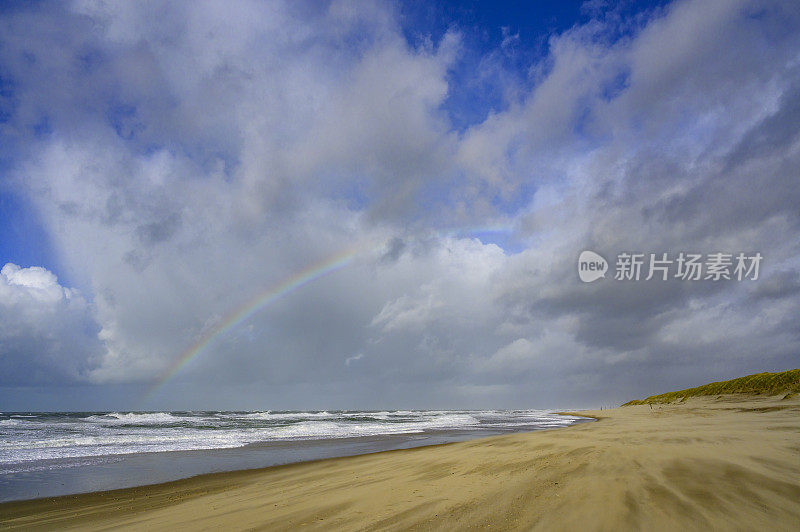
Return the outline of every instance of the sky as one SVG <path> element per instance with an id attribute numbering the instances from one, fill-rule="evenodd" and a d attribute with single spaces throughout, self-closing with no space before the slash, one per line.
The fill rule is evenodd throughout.
<path id="1" fill-rule="evenodd" d="M 615 405 L 630 399 L 762 371 L 778 371 L 800 367 L 800 3 L 788 0 L 678 0 L 670 2 L 179 2 L 2 2 L 0 14 L 0 410 L 331 409 L 436 408 L 556 408 Z M 675 275 L 614 279 L 623 253 L 677 257 L 682 253 L 762 256 L 757 278 L 686 280 Z M 608 261 L 606 277 L 583 283 L 577 258 L 589 249 Z"/>

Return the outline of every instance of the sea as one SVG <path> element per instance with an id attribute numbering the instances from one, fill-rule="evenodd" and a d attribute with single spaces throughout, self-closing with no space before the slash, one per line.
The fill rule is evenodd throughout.
<path id="1" fill-rule="evenodd" d="M 296 462 L 453 442 L 494 435 L 565 427 L 588 419 L 540 410 L 492 410 L 470 411 L 434 410 L 398 410 L 394 411 L 281 411 L 225 412 L 219 411 L 163 412 L 0 413 L 0 501 L 6 501 L 65 495 L 159 483 L 207 473 L 264 467 Z"/>

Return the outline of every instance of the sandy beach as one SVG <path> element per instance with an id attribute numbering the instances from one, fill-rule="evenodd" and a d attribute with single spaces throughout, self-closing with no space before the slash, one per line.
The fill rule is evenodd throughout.
<path id="1" fill-rule="evenodd" d="M 206 475 L 166 484 L 0 505 L 1 527 L 33 529 L 75 528 L 96 530 L 117 527 L 132 529 L 294 529 L 299 527 L 352 530 L 451 530 L 471 527 L 507 530 L 609 530 L 632 529 L 661 530 L 710 529 L 795 530 L 800 520 L 800 398 L 724 396 L 713 398 L 693 398 L 679 404 L 632 406 L 580 413 L 599 420 L 557 430 L 487 438 L 466 442 L 311 462 L 256 470 Z"/>

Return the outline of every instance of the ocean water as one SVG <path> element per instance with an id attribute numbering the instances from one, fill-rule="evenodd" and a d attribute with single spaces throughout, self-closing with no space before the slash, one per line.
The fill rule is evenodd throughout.
<path id="1" fill-rule="evenodd" d="M 0 501 L 59 495 L 156 483 L 210 472 L 252 468 L 300 461 L 465 440 L 477 437 L 563 427 L 586 420 L 575 416 L 563 416 L 540 410 L 488 410 L 484 411 L 425 411 L 211 412 L 4 413 L 0 414 Z"/>

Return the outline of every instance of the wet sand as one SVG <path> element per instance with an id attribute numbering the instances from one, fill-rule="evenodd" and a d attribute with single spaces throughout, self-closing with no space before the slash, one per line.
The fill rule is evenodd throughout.
<path id="1" fill-rule="evenodd" d="M 600 420 L 555 430 L 495 437 L 450 444 L 303 463 L 257 470 L 206 475 L 160 485 L 5 504 L 0 505 L 0 528 L 59 529 L 71 527 L 94 530 L 115 527 L 134 529 L 262 529 L 275 530 L 303 528 L 355 530 L 450 530 L 477 527 L 505 530 L 723 530 L 796 530 L 800 521 L 800 398 L 726 396 L 690 399 L 680 404 L 624 407 L 610 410 L 580 412 Z"/>

